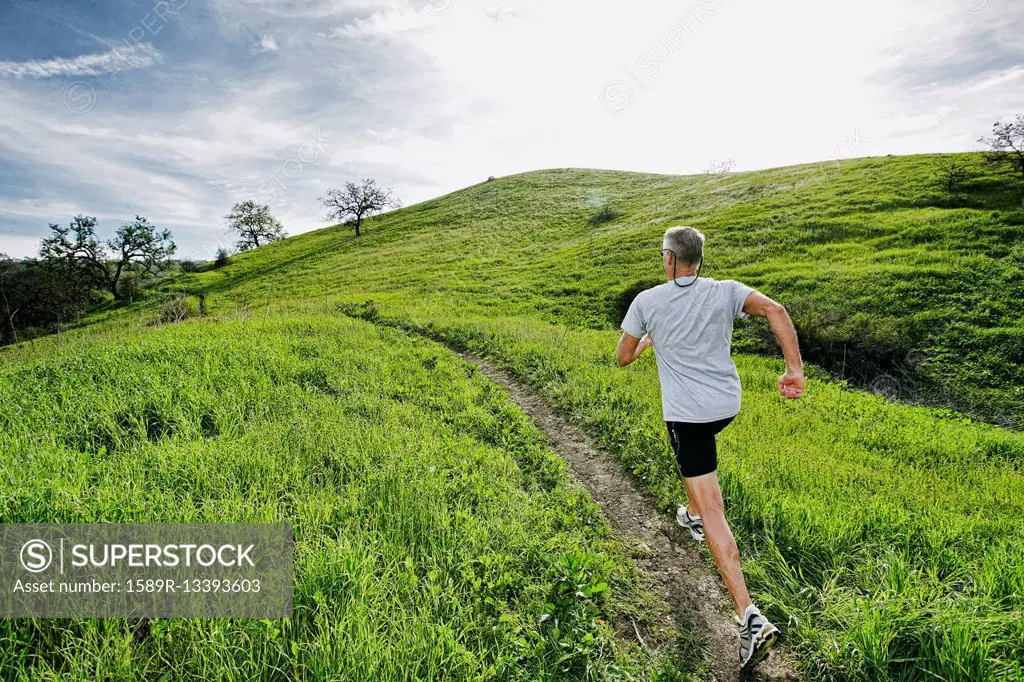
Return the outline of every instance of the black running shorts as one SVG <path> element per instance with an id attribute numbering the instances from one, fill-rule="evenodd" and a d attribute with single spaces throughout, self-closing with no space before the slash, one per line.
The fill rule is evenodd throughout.
<path id="1" fill-rule="evenodd" d="M 711 473 L 717 470 L 717 452 L 715 436 L 727 426 L 735 416 L 715 421 L 703 423 L 683 422 L 666 422 L 670 440 L 676 459 L 678 472 L 682 478 L 691 478 Z"/>

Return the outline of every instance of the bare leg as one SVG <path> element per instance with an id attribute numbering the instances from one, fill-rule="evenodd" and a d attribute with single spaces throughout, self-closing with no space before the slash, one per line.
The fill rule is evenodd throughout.
<path id="1" fill-rule="evenodd" d="M 700 508 L 698 503 L 696 499 L 688 492 L 686 505 L 688 513 L 692 516 L 698 516 L 703 518 L 700 512 Z M 685 478 L 684 481 L 685 484 Z"/>
<path id="2" fill-rule="evenodd" d="M 734 600 L 739 617 L 742 618 L 746 609 L 751 603 L 740 564 L 738 548 L 724 514 L 724 504 L 717 478 L 717 473 L 713 472 L 702 476 L 684 479 L 689 504 L 696 503 L 696 507 L 700 510 L 703 522 L 706 540 L 724 583 Z"/>
<path id="3" fill-rule="evenodd" d="M 690 480 L 683 476 L 682 472 L 677 463 L 677 472 L 684 483 L 684 486 L 687 492 L 686 509 L 690 515 L 696 517 L 701 516 L 700 511 L 699 503 L 695 496 L 691 494 L 689 486 L 685 484 Z"/>

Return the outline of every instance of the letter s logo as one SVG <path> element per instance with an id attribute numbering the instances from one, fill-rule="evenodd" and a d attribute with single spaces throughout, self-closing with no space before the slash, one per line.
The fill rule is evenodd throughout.
<path id="1" fill-rule="evenodd" d="M 49 567 L 53 560 L 52 550 L 49 544 L 42 540 L 38 539 L 27 541 L 23 546 L 20 553 L 20 559 L 22 564 L 25 569 L 33 573 L 38 573 Z"/>

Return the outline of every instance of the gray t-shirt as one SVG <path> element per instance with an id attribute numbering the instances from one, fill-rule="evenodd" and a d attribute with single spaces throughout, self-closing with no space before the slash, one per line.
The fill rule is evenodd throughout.
<path id="1" fill-rule="evenodd" d="M 633 301 L 621 325 L 625 332 L 638 338 L 648 333 L 653 343 L 661 386 L 664 421 L 709 422 L 737 415 L 741 405 L 741 388 L 739 376 L 730 355 L 734 319 L 747 316 L 742 310 L 746 297 L 755 290 L 734 280 L 719 281 L 709 278 L 698 278 L 694 285 L 683 288 L 670 281 L 642 292 Z M 694 276 L 676 278 L 680 285 L 694 282 Z"/>

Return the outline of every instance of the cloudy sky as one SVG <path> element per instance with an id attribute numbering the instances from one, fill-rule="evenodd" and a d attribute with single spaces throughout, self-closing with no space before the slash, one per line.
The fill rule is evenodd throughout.
<path id="1" fill-rule="evenodd" d="M 752 0 L 433 0 L 3 0 L 0 4 L 0 251 L 16 257 L 34 254 L 50 222 L 66 223 L 77 212 L 98 217 L 101 237 L 138 214 L 173 230 L 181 257 L 208 258 L 222 241 L 223 216 L 236 201 L 254 198 L 269 204 L 291 235 L 323 226 L 316 198 L 326 189 L 367 175 L 393 187 L 407 205 L 481 181 L 487 177 L 549 167 L 594 167 L 669 173 L 699 173 L 714 160 L 735 159 L 737 171 L 855 156 L 971 150 L 994 121 L 1024 110 L 1024 2 L 1020 0 L 791 0 L 783 4 Z"/>

